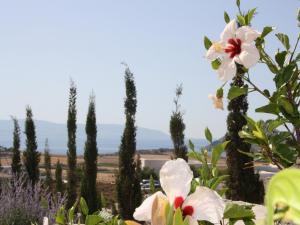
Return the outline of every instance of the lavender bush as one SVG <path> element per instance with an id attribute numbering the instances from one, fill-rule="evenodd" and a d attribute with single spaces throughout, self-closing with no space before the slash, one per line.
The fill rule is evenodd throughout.
<path id="1" fill-rule="evenodd" d="M 38 183 L 33 186 L 28 181 L 26 174 L 22 174 L 18 177 L 14 177 L 11 179 L 1 181 L 0 188 L 1 193 L 0 194 L 0 225 L 31 225 L 31 223 L 42 224 L 43 218 L 46 215 L 49 219 L 50 224 L 54 224 L 55 214 L 57 211 L 65 202 L 65 196 L 63 196 L 59 193 L 56 195 L 51 194 L 48 190 L 42 187 L 41 183 Z"/>

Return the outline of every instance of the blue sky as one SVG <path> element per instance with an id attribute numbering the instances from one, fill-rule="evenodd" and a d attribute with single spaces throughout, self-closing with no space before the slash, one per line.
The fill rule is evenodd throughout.
<path id="1" fill-rule="evenodd" d="M 36 119 L 58 122 L 66 122 L 69 79 L 74 78 L 78 88 L 78 122 L 85 122 L 89 95 L 93 90 L 96 95 L 98 123 L 116 123 L 120 124 L 124 122 L 123 109 L 124 87 L 123 77 L 124 67 L 119 63 L 126 61 L 135 75 L 138 97 L 137 125 L 168 132 L 170 114 L 173 108 L 173 98 L 176 85 L 182 83 L 184 88 L 181 105 L 185 112 L 186 132 L 187 137 L 203 137 L 203 129 L 208 125 L 216 137 L 223 135 L 226 129 L 226 111 L 216 111 L 207 96 L 222 84 L 204 57 L 203 36 L 207 35 L 213 40 L 217 40 L 224 27 L 223 13 L 225 9 L 232 17 L 237 11 L 234 0 L 211 0 L 207 1 L 191 0 L 187 1 L 177 0 L 159 0 L 143 1 L 139 0 L 115 1 L 79 1 L 75 0 L 29 1 L 13 1 L 0 1 L 0 104 L 1 102 L 0 119 L 9 119 L 9 114 L 24 119 L 26 104 L 31 105 Z M 266 25 L 276 26 L 278 32 L 284 32 L 291 36 L 292 46 L 299 31 L 296 20 L 299 0 L 256 0 L 248 1 L 244 0 L 241 5 L 244 10 L 258 6 L 258 13 L 253 22 L 253 27 L 260 31 Z M 272 76 L 263 65 L 259 65 L 251 71 L 253 79 L 263 87 L 272 88 Z M 256 107 L 265 103 L 264 99 L 254 94 L 250 99 L 250 115 L 256 118 L 266 118 L 259 114 L 252 113 Z M 281 45 L 270 35 L 266 46 L 271 54 Z"/>

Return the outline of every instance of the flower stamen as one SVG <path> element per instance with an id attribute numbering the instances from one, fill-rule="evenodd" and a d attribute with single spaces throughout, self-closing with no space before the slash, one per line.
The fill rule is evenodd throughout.
<path id="1" fill-rule="evenodd" d="M 174 201 L 174 208 L 176 209 L 182 206 L 182 205 L 184 201 L 183 197 L 179 196 L 180 197 L 176 197 Z"/>
<path id="2" fill-rule="evenodd" d="M 225 52 L 229 54 L 230 58 L 234 58 L 234 56 L 239 55 L 241 52 L 241 45 L 242 43 L 240 39 L 238 38 L 234 39 L 236 38 L 231 38 L 228 40 L 228 44 L 227 47 L 223 50 L 225 50 Z"/>

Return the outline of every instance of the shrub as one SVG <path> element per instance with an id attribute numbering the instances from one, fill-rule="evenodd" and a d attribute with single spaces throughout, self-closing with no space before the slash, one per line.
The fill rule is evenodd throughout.
<path id="1" fill-rule="evenodd" d="M 55 214 L 59 207 L 65 203 L 65 197 L 59 194 L 56 196 L 52 195 L 48 190 L 43 189 L 41 183 L 36 183 L 33 187 L 28 180 L 28 176 L 24 174 L 21 174 L 20 177 L 14 177 L 10 180 L 2 180 L 0 187 L 1 191 L 0 196 L 0 225 L 30 225 L 33 223 L 42 224 L 43 218 L 45 216 L 49 217 L 50 223 L 51 225 L 53 223 L 55 218 Z"/>
<path id="2" fill-rule="evenodd" d="M 158 178 L 158 174 L 154 171 L 155 170 L 148 167 L 144 167 L 141 171 L 141 179 L 150 179 L 150 178 L 152 175 L 153 179 L 157 180 Z"/>

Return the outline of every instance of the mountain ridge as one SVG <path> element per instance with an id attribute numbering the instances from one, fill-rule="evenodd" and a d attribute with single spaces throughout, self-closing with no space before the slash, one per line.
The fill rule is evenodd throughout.
<path id="1" fill-rule="evenodd" d="M 51 153 L 60 154 L 65 154 L 67 149 L 67 125 L 63 123 L 52 122 L 44 120 L 35 120 L 38 147 L 38 151 L 43 151 L 46 138 L 48 137 Z M 124 127 L 124 125 L 111 123 L 105 124 L 99 123 L 101 124 L 97 124 L 98 131 L 97 138 L 99 152 L 104 154 L 117 152 L 119 147 L 120 142 Z M 158 130 L 141 127 L 137 127 L 137 150 L 168 148 L 172 148 L 172 142 L 170 136 L 162 131 Z M 0 120 L 0 145 L 6 147 L 11 147 L 12 145 L 13 122 L 10 120 Z M 83 153 L 86 136 L 85 131 L 85 124 L 79 123 L 77 125 L 77 151 L 79 155 Z M 25 120 L 20 118 L 19 123 L 21 131 L 21 149 L 24 149 L 25 145 L 24 124 Z M 201 146 L 207 143 L 204 139 L 195 139 L 191 139 L 196 142 L 196 146 Z"/>

